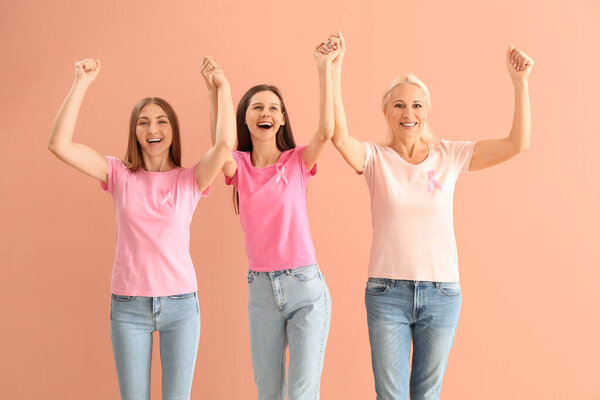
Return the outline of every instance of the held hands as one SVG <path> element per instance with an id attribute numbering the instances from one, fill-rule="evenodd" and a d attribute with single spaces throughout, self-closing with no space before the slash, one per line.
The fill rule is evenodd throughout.
<path id="1" fill-rule="evenodd" d="M 229 85 L 222 68 L 210 57 L 204 56 L 200 67 L 202 74 L 206 84 L 209 91 L 215 90 L 222 87 Z"/>
<path id="2" fill-rule="evenodd" d="M 317 61 L 318 66 L 322 67 L 328 64 L 330 65 L 335 62 L 341 62 L 341 57 L 343 57 L 343 51 L 345 50 L 345 46 L 343 46 L 343 37 L 341 37 L 341 32 L 337 35 L 330 35 L 327 41 L 323 42 L 314 49 L 313 55 Z"/>
<path id="3" fill-rule="evenodd" d="M 88 58 L 83 60 L 75 62 L 75 80 L 84 84 L 88 85 L 95 80 L 101 68 L 99 59 L 94 59 Z"/>
<path id="4" fill-rule="evenodd" d="M 506 62 L 509 72 L 513 84 L 521 84 L 526 83 L 529 75 L 533 67 L 534 63 L 533 59 L 519 49 L 515 48 L 512 45 L 508 47 Z"/>

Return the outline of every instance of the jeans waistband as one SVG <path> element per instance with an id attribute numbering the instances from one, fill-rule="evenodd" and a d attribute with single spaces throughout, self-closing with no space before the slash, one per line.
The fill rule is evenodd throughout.
<path id="1" fill-rule="evenodd" d="M 310 267 L 314 266 L 318 269 L 318 264 L 311 264 L 309 265 L 301 266 L 292 268 L 273 271 L 255 271 L 251 269 L 249 269 L 249 271 L 257 276 L 260 275 L 265 275 L 273 278 L 276 277 L 283 275 L 290 275 L 296 270 L 300 268 Z"/>
<path id="2" fill-rule="evenodd" d="M 447 284 L 454 283 L 458 284 L 460 282 L 449 282 L 427 281 L 404 280 L 400 279 L 378 278 L 369 277 L 368 281 L 374 283 L 380 284 L 384 284 L 388 285 L 392 287 L 399 285 L 411 287 L 420 286 L 434 286 L 438 288 L 443 284 Z"/>

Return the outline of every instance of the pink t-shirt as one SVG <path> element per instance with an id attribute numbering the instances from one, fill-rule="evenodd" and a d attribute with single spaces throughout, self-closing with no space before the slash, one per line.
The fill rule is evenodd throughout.
<path id="1" fill-rule="evenodd" d="M 428 158 L 416 166 L 407 162 L 391 148 L 370 142 L 365 143 L 367 151 L 364 173 L 370 192 L 373 232 L 369 271 L 369 277 L 422 281 L 459 282 L 457 251 L 453 225 L 453 197 L 456 180 L 461 172 L 468 171 L 475 142 L 460 142 L 443 140 L 437 145 L 430 145 Z"/>
<path id="2" fill-rule="evenodd" d="M 149 172 L 142 169 L 132 173 L 118 158 L 106 156 L 109 166 L 108 184 L 101 182 L 102 189 L 113 195 L 116 212 L 116 252 L 112 275 L 111 290 L 113 294 L 123 295 L 156 297 L 193 292 L 197 291 L 197 281 L 189 250 L 190 233 L 189 228 L 195 208 L 200 198 L 210 193 L 210 187 L 200 194 L 193 168 L 182 168 L 178 167 L 166 172 Z"/>
<path id="3" fill-rule="evenodd" d="M 297 147 L 281 154 L 277 164 L 266 167 L 254 167 L 251 162 L 250 152 L 233 151 L 232 155 L 237 162 L 237 171 L 232 179 L 225 177 L 226 184 L 235 186 L 239 194 L 239 208 L 242 227 L 245 233 L 246 250 L 250 269 L 257 271 L 274 271 L 315 264 L 316 256 L 311 237 L 306 207 L 306 190 L 309 177 L 316 173 L 316 165 L 309 172 L 303 157 L 304 147 Z"/>

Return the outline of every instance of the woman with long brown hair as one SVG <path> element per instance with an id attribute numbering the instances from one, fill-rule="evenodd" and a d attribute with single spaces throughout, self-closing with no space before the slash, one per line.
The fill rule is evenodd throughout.
<path id="1" fill-rule="evenodd" d="M 144 98 L 132 109 L 127 152 L 124 160 L 102 155 L 95 150 L 72 140 L 79 109 L 88 88 L 100 71 L 100 60 L 86 59 L 75 64 L 75 81 L 56 117 L 50 134 L 49 149 L 59 158 L 76 169 L 99 180 L 103 190 L 113 195 L 116 212 L 116 252 L 111 284 L 111 336 L 121 396 L 125 400 L 149 398 L 152 331 L 160 332 L 163 398 L 189 399 L 200 332 L 200 318 L 195 270 L 189 253 L 189 226 L 199 198 L 208 195 L 211 183 L 228 158 L 235 142 L 235 124 L 229 84 L 222 71 L 212 60 L 205 58 L 200 68 L 206 80 L 210 80 L 217 96 L 218 117 L 215 123 L 215 139 L 213 147 L 191 168 L 181 167 L 181 144 L 178 119 L 172 107 L 165 100 L 155 97 Z"/>
<path id="2" fill-rule="evenodd" d="M 325 349 L 329 330 L 331 307 L 329 291 L 317 262 L 310 232 L 306 207 L 306 190 L 309 178 L 316 173 L 316 163 L 333 133 L 333 104 L 331 82 L 331 61 L 335 55 L 336 42 L 319 45 L 333 49 L 331 55 L 314 50 L 318 67 L 320 88 L 320 109 L 318 129 L 307 146 L 296 146 L 292 132 L 289 114 L 280 91 L 273 85 L 257 85 L 248 90 L 240 100 L 237 110 L 237 150 L 230 155 L 223 168 L 227 184 L 234 185 L 234 206 L 240 217 L 245 236 L 248 270 L 249 303 L 248 308 L 253 371 L 260 400 L 278 400 L 286 398 L 286 390 L 290 400 L 318 399 Z M 289 344 L 289 390 L 286 389 L 286 351 Z"/>

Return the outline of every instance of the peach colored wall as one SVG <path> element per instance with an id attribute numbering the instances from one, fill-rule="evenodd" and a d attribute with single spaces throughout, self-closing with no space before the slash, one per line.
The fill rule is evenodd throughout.
<path id="1" fill-rule="evenodd" d="M 598 50 L 600 3 L 595 0 L 564 2 L 509 0 L 500 2 L 464 1 L 238 1 L 1 1 L 0 2 L 0 43 L 1 177 L 0 290 L 3 300 L 0 321 L 0 396 L 9 399 L 115 399 L 118 393 L 109 334 L 109 284 L 114 251 L 114 211 L 111 197 L 101 192 L 98 183 L 61 163 L 45 149 L 51 123 L 73 80 L 73 61 L 86 57 L 100 57 L 103 67 L 84 103 L 74 138 L 106 154 L 124 156 L 129 112 L 137 99 L 154 94 L 168 99 L 177 110 L 183 127 L 184 165 L 192 165 L 209 146 L 206 91 L 198 69 L 201 54 L 212 55 L 222 64 L 233 87 L 235 103 L 250 85 L 267 81 L 282 87 L 298 142 L 306 144 L 317 126 L 318 86 L 312 47 L 337 28 L 344 31 L 348 46 L 344 74 L 344 96 L 351 132 L 360 139 L 383 140 L 385 125 L 379 109 L 381 91 L 396 74 L 413 71 L 429 85 L 434 100 L 429 120 L 438 137 L 479 140 L 507 135 L 512 120 L 513 94 L 503 57 L 510 42 L 528 52 L 537 61 L 530 80 L 534 125 L 532 150 L 503 165 L 461 177 L 455 197 L 455 227 L 459 250 L 463 291 L 462 315 L 443 388 L 444 399 L 599 399 L 600 324 L 598 317 L 600 270 L 597 256 L 600 194 L 598 179 L 600 54 Z M 374 399 L 374 392 L 363 297 L 371 233 L 369 199 L 364 179 L 355 175 L 330 145 L 308 190 L 309 215 L 318 258 L 332 291 L 333 313 L 322 384 L 323 399 Z M 197 399 L 249 399 L 255 396 L 250 360 L 246 307 L 245 256 L 240 222 L 231 209 L 230 191 L 218 177 L 210 197 L 200 201 L 191 229 L 191 252 L 198 274 L 203 327 L 192 396 Z M 160 398 L 160 361 L 155 351 L 153 397 Z"/>

